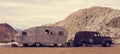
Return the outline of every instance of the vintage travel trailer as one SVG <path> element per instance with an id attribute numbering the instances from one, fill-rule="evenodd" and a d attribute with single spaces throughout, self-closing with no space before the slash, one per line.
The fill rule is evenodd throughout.
<path id="1" fill-rule="evenodd" d="M 41 26 L 39 27 L 35 27 L 24 30 L 23 31 L 16 34 L 14 38 L 14 41 L 18 43 L 18 44 L 22 44 L 23 46 L 27 46 L 31 45 L 40 46 L 46 44 L 51 44 L 55 46 L 59 45 L 57 44 L 61 44 L 61 45 L 66 43 L 64 42 L 66 42 L 68 37 L 68 33 L 65 28 L 58 26 Z"/>

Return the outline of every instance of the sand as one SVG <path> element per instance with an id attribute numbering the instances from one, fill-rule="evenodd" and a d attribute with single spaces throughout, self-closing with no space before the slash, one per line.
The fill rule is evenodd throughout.
<path id="1" fill-rule="evenodd" d="M 0 54 L 120 54 L 120 46 L 105 47 L 100 47 L 96 46 L 94 47 L 0 47 Z"/>

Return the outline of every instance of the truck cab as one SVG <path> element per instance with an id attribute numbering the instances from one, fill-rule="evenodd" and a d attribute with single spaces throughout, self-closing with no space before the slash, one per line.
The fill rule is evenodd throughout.
<path id="1" fill-rule="evenodd" d="M 76 33 L 75 36 L 73 43 L 74 46 L 87 46 L 92 44 L 97 45 L 101 45 L 106 47 L 110 47 L 112 43 L 112 39 L 111 38 L 107 36 L 108 37 L 104 36 L 101 36 L 99 32 L 91 31 L 80 31 Z"/>

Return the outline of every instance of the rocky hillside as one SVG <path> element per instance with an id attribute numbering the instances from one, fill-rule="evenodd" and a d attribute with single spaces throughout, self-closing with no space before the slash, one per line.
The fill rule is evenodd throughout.
<path id="1" fill-rule="evenodd" d="M 84 9 L 81 9 L 71 14 L 64 20 L 58 22 L 53 25 L 60 26 L 62 26 L 68 30 L 69 31 L 69 35 L 70 37 L 74 36 L 74 34 L 78 31 L 98 31 L 103 35 L 109 36 L 112 37 L 120 37 L 120 10 L 116 10 L 108 7 L 98 7 L 97 6 L 93 7 Z"/>
<path id="2" fill-rule="evenodd" d="M 10 41 L 15 33 L 17 33 L 9 24 L 5 23 L 1 23 L 0 26 L 0 41 Z"/>

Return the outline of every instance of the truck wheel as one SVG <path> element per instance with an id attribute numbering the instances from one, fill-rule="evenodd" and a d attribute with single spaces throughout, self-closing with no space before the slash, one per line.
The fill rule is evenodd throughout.
<path id="1" fill-rule="evenodd" d="M 105 42 L 105 47 L 110 47 L 111 45 L 111 43 L 109 42 Z"/>
<path id="2" fill-rule="evenodd" d="M 28 44 L 23 44 L 23 47 L 28 47 Z"/>
<path id="3" fill-rule="evenodd" d="M 82 42 L 81 45 L 83 47 L 87 47 L 87 43 L 86 42 Z"/>

